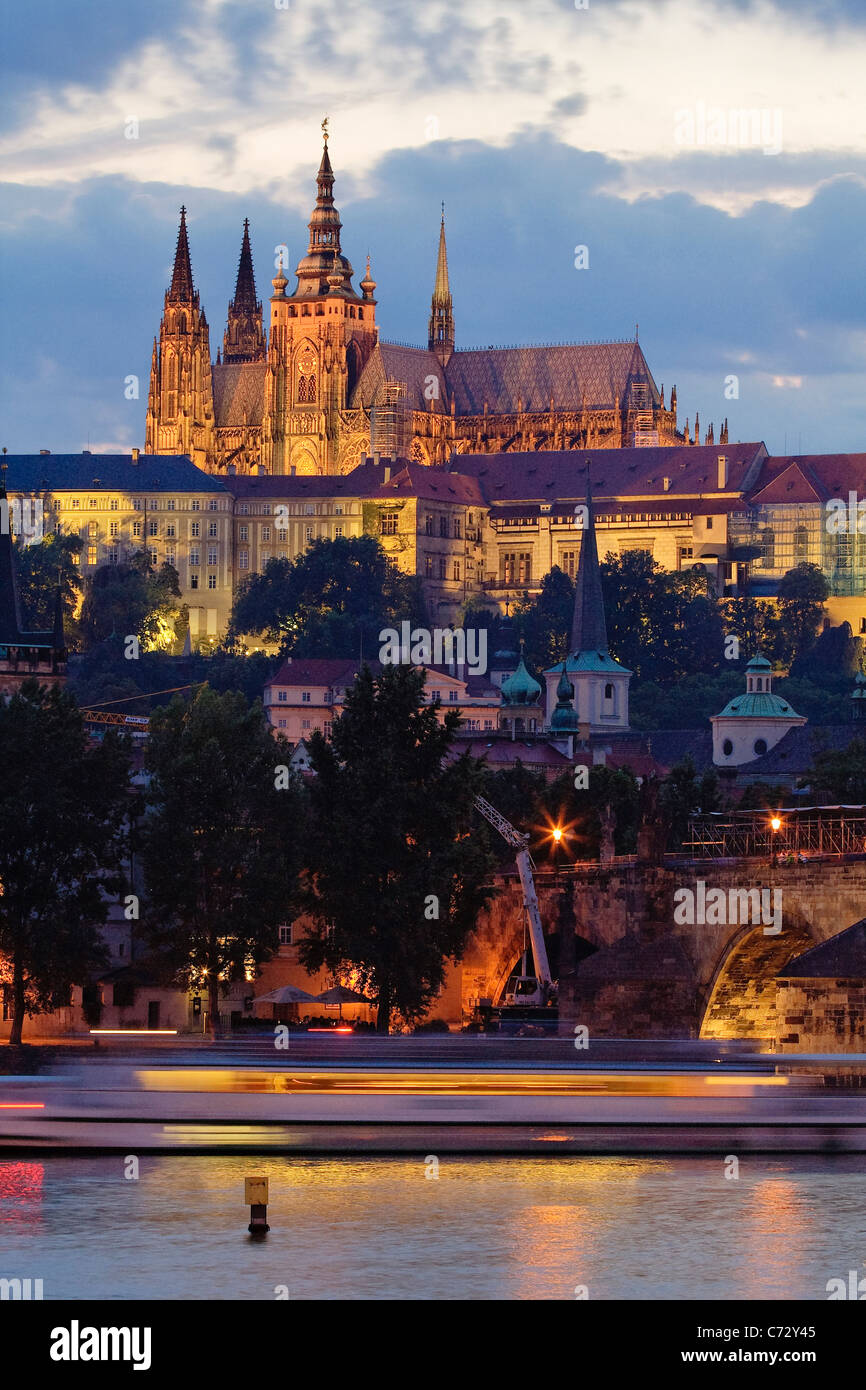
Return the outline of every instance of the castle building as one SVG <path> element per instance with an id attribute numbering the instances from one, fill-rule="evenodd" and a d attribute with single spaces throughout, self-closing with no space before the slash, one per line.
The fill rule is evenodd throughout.
<path id="1" fill-rule="evenodd" d="M 426 348 L 380 341 L 370 260 L 356 290 L 353 267 L 341 247 L 342 222 L 333 197 L 334 178 L 326 124 L 306 255 L 297 263 L 293 288 L 282 262 L 273 278 L 267 329 L 256 290 L 248 221 L 244 225 L 235 293 L 229 305 L 222 347 L 212 365 L 207 320 L 194 287 L 185 208 L 182 212 L 173 273 L 152 358 L 145 445 L 146 453 L 188 453 L 199 466 L 218 473 L 232 464 L 240 475 L 261 466 L 271 475 L 337 475 L 347 473 L 369 455 L 405 458 L 424 465 L 445 465 L 453 454 L 662 446 L 693 442 L 688 422 L 678 430 L 675 386 L 667 407 L 636 338 L 622 341 L 479 349 L 458 348 L 442 213 Z M 701 442 L 696 416 L 694 442 Z"/>

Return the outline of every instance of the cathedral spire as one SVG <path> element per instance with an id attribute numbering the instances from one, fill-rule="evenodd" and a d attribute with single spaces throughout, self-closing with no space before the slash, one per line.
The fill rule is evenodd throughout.
<path id="1" fill-rule="evenodd" d="M 449 282 L 443 203 L 440 230 L 436 272 L 428 330 L 428 350 L 435 352 L 444 366 L 454 350 L 454 336 L 453 303 Z"/>
<path id="2" fill-rule="evenodd" d="M 317 197 L 309 224 L 310 239 L 306 256 L 299 262 L 296 271 L 298 281 L 295 296 L 322 296 L 332 293 L 355 295 L 351 280 L 354 273 L 352 266 L 341 250 L 340 237 L 342 223 L 333 199 L 334 176 L 328 149 L 328 117 L 322 121 L 323 150 L 317 177 Z"/>
<path id="3" fill-rule="evenodd" d="M 572 653 L 576 655 L 582 652 L 591 651 L 604 655 L 608 654 L 608 646 L 601 580 L 589 477 L 587 472 L 586 505 L 586 514 L 581 536 L 578 571 L 576 580 L 571 641 Z"/>
<path id="4" fill-rule="evenodd" d="M 171 302 L 192 302 L 194 298 L 194 290 L 186 221 L 186 210 L 183 206 L 180 211 L 180 221 L 172 279 L 168 297 Z"/>
<path id="5" fill-rule="evenodd" d="M 234 299 L 229 303 L 227 327 L 224 337 L 222 357 L 223 363 L 243 363 L 263 360 L 265 356 L 265 344 L 262 321 L 262 305 L 257 300 L 249 234 L 249 221 L 245 218 Z"/>

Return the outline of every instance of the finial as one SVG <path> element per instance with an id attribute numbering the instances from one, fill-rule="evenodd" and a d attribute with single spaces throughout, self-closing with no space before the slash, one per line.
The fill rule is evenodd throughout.
<path id="1" fill-rule="evenodd" d="M 441 211 L 442 221 L 444 224 L 444 209 L 445 207 L 444 200 L 442 200 L 441 205 Z"/>
<path id="2" fill-rule="evenodd" d="M 321 127 L 324 143 L 327 144 L 329 136 L 328 126 L 329 118 L 326 114 L 321 124 Z"/>

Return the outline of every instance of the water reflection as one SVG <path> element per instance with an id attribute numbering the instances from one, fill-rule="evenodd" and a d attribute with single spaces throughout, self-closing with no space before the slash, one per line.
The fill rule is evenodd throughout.
<path id="1" fill-rule="evenodd" d="M 0 1221 L 4 1222 L 0 1275 L 28 1272 L 45 1277 L 45 1298 L 273 1299 L 276 1286 L 287 1284 L 291 1299 L 572 1299 L 583 1284 L 591 1298 L 826 1298 L 827 1278 L 862 1264 L 866 1222 L 862 1157 L 743 1160 L 739 1180 L 725 1180 L 723 1159 L 615 1158 L 440 1158 L 438 1180 L 424 1158 L 161 1157 L 142 1155 L 138 1182 L 125 1179 L 123 1157 L 47 1158 L 40 1165 L 0 1161 Z M 249 1241 L 242 1178 L 256 1173 L 270 1178 L 269 1237 L 262 1244 Z"/>

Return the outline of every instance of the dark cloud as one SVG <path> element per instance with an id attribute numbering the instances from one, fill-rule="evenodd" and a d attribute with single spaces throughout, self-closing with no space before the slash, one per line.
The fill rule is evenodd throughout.
<path id="1" fill-rule="evenodd" d="M 682 193 L 625 200 L 608 191 L 624 179 L 616 161 L 561 145 L 548 133 L 531 132 L 499 149 L 475 141 L 439 142 L 388 155 L 372 172 L 364 198 L 340 169 L 338 145 L 332 149 L 347 253 L 358 271 L 371 250 L 382 337 L 424 343 L 434 274 L 440 199 L 444 198 L 458 346 L 632 337 L 635 323 L 657 380 L 678 385 L 681 416 L 700 410 L 702 425 L 729 416 L 732 439 L 764 438 L 770 448 L 842 449 L 862 449 L 866 435 L 864 331 L 866 284 L 862 266 L 862 228 L 866 221 L 866 181 L 824 156 L 813 166 L 826 181 L 802 208 L 760 201 L 736 218 Z M 150 348 L 170 271 L 180 202 L 189 206 L 193 268 L 217 350 L 233 285 L 243 216 L 250 217 L 259 294 L 267 307 L 275 244 L 287 243 L 293 265 L 307 247 L 306 211 L 290 211 L 272 196 L 238 197 L 203 190 L 102 179 L 65 192 L 8 188 L 5 203 L 10 230 L 0 236 L 7 330 L 3 340 L 5 443 L 12 450 L 77 448 L 100 437 L 142 442 Z M 714 156 L 691 154 L 696 183 L 707 184 Z M 123 400 L 123 376 L 138 373 L 143 393 L 135 404 Z M 733 372 L 741 379 L 739 400 L 724 399 L 724 379 Z M 577 245 L 589 246 L 589 270 L 573 268 Z M 303 170 L 313 205 L 315 167 Z"/>

